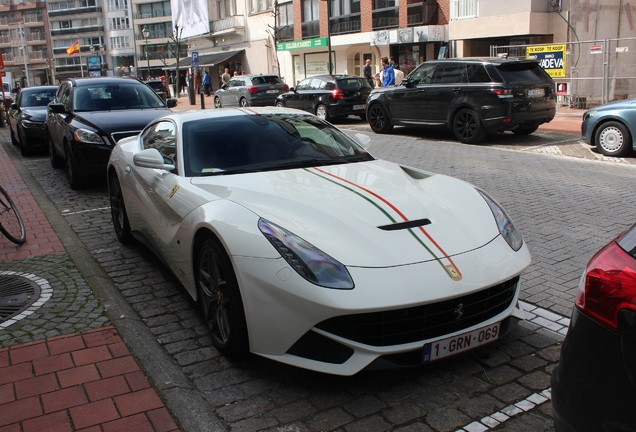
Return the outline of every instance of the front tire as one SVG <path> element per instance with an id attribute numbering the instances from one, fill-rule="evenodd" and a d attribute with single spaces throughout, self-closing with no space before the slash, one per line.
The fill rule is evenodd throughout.
<path id="1" fill-rule="evenodd" d="M 117 176 L 114 172 L 109 175 L 108 187 L 109 185 L 109 198 L 111 210 L 111 216 L 116 236 L 119 242 L 123 244 L 129 243 L 131 239 L 131 232 L 120 184 Z"/>
<path id="2" fill-rule="evenodd" d="M 222 106 L 220 99 L 217 95 L 215 98 L 214 96 L 214 107 L 217 108 L 221 108 Z"/>
<path id="3" fill-rule="evenodd" d="M 66 157 L 65 164 L 65 168 L 69 185 L 73 190 L 79 190 L 81 187 L 81 181 L 78 170 L 77 166 L 72 156 L 70 147 L 66 145 L 65 149 Z"/>
<path id="4" fill-rule="evenodd" d="M 476 111 L 468 108 L 464 108 L 457 112 L 453 119 L 452 128 L 454 134 L 457 139 L 463 143 L 474 144 L 482 142 L 486 138 L 487 133 L 482 124 L 479 116 Z"/>
<path id="5" fill-rule="evenodd" d="M 627 155 L 632 149 L 632 138 L 627 128 L 621 123 L 612 121 L 603 124 L 599 127 L 595 135 L 596 148 L 603 154 L 609 156 L 619 157 Z"/>
<path id="6" fill-rule="evenodd" d="M 58 155 L 55 149 L 55 146 L 51 138 L 49 138 L 49 157 L 50 163 L 53 168 L 61 168 L 64 164 L 64 159 Z"/>
<path id="7" fill-rule="evenodd" d="M 239 101 L 239 106 L 242 107 L 247 107 L 249 106 L 248 102 L 246 98 L 241 98 Z"/>
<path id="8" fill-rule="evenodd" d="M 214 344 L 221 353 L 231 357 L 240 357 L 248 353 L 249 347 L 247 328 L 242 301 L 236 277 L 230 259 L 218 240 L 212 237 L 205 239 L 197 255 L 195 275 L 197 288 L 198 304 L 203 313 L 204 319 L 210 331 Z"/>
<path id="9" fill-rule="evenodd" d="M 375 103 L 369 107 L 367 114 L 367 118 L 368 122 L 372 129 L 375 133 L 384 134 L 391 132 L 393 128 L 393 124 L 391 122 L 390 117 L 386 109 L 380 103 Z"/>
<path id="10" fill-rule="evenodd" d="M 284 103 L 279 101 L 280 102 L 276 102 L 276 107 L 285 107 Z"/>

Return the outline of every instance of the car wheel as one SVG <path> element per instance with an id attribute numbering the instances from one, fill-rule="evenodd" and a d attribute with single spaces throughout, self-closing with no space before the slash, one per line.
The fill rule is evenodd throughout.
<path id="1" fill-rule="evenodd" d="M 535 132 L 539 127 L 539 125 L 531 125 L 533 126 L 518 127 L 512 130 L 513 133 L 517 135 L 529 135 Z"/>
<path id="2" fill-rule="evenodd" d="M 237 357 L 246 354 L 249 350 L 248 337 L 243 305 L 236 278 L 232 265 L 227 254 L 219 242 L 214 238 L 210 237 L 204 240 L 197 257 L 196 266 L 196 280 L 198 303 L 203 313 L 204 319 L 211 333 L 213 341 L 220 352 L 228 356 Z"/>
<path id="3" fill-rule="evenodd" d="M 10 136 L 12 144 L 14 145 L 18 145 L 19 143 L 16 138 L 13 132 L 13 130 L 11 130 Z"/>
<path id="4" fill-rule="evenodd" d="M 279 101 L 280 102 L 276 102 L 276 107 L 285 107 L 284 103 Z"/>
<path id="5" fill-rule="evenodd" d="M 54 143 L 53 142 L 51 138 L 49 138 L 49 157 L 50 163 L 53 168 L 61 168 L 64 164 L 64 162 L 63 158 L 58 155 L 55 149 Z"/>
<path id="6" fill-rule="evenodd" d="M 319 104 L 316 108 L 316 115 L 320 118 L 326 121 L 331 121 L 332 119 L 330 115 L 326 106 L 322 104 Z"/>
<path id="7" fill-rule="evenodd" d="M 367 119 L 371 127 L 374 132 L 382 134 L 391 132 L 393 128 L 389 115 L 386 109 L 379 103 L 375 103 L 369 107 L 367 114 Z"/>
<path id="8" fill-rule="evenodd" d="M 65 166 L 67 177 L 68 182 L 71 189 L 76 190 L 80 189 L 81 185 L 79 175 L 76 164 L 72 156 L 70 148 L 66 145 L 65 150 L 66 157 L 65 162 Z"/>
<path id="9" fill-rule="evenodd" d="M 596 146 L 601 153 L 608 156 L 614 156 L 619 157 L 628 154 L 632 148 L 632 138 L 627 128 L 622 123 L 611 121 L 601 125 L 596 132 L 595 137 Z"/>
<path id="10" fill-rule="evenodd" d="M 216 108 L 220 108 L 222 107 L 221 102 L 219 97 L 218 96 L 214 98 L 214 107 Z"/>
<path id="11" fill-rule="evenodd" d="M 20 148 L 20 152 L 22 156 L 29 156 L 33 154 L 32 150 L 28 145 L 28 143 L 24 135 L 24 133 L 20 133 L 20 129 L 18 127 L 18 135 L 20 139 L 19 144 Z"/>
<path id="12" fill-rule="evenodd" d="M 456 113 L 453 119 L 453 133 L 458 140 L 462 142 L 471 144 L 478 143 L 484 140 L 487 134 L 476 111 L 465 107 Z"/>
<path id="13" fill-rule="evenodd" d="M 242 107 L 247 107 L 249 106 L 248 102 L 246 98 L 241 98 L 239 101 L 239 106 Z"/>
<path id="14" fill-rule="evenodd" d="M 124 202 L 120 184 L 117 176 L 114 172 L 109 175 L 108 188 L 109 186 L 109 197 L 112 220 L 116 236 L 119 242 L 124 244 L 130 242 L 131 238 L 130 227 Z"/>

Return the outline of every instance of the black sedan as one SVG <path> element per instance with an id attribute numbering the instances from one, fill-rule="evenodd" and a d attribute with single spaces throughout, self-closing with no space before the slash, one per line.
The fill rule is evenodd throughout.
<path id="1" fill-rule="evenodd" d="M 360 116 L 364 121 L 366 117 L 367 99 L 372 90 L 366 78 L 349 75 L 321 75 L 307 78 L 300 82 L 295 88 L 291 88 L 289 92 L 282 94 L 276 99 L 276 105 L 280 107 L 290 107 L 310 112 L 327 121 L 332 121 L 337 118 L 352 115 Z"/>
<path id="2" fill-rule="evenodd" d="M 590 261 L 581 280 L 570 326 L 562 348 L 560 360 L 552 375 L 552 401 L 556 431 L 561 432 L 636 431 L 636 330 L 636 224 L 601 249 Z"/>
<path id="3" fill-rule="evenodd" d="M 160 116 L 170 113 L 170 107 L 176 106 L 178 100 L 171 98 L 165 102 L 148 86 L 133 78 L 119 77 L 69 78 L 61 83 L 55 101 L 49 104 L 46 124 L 49 131 L 49 154 L 51 165 L 55 168 L 65 166 L 69 184 L 72 189 L 81 188 L 85 178 L 99 176 L 104 177 L 107 163 L 112 149 L 120 139 L 138 134 L 151 121 Z"/>
<path id="4" fill-rule="evenodd" d="M 19 145 L 23 156 L 30 154 L 39 148 L 46 148 L 48 141 L 48 135 L 45 123 L 47 115 L 47 106 L 55 97 L 58 86 L 40 86 L 34 87 L 24 88 L 17 96 L 16 100 L 11 105 L 8 112 L 7 118 L 10 128 L 11 141 L 15 145 Z"/>

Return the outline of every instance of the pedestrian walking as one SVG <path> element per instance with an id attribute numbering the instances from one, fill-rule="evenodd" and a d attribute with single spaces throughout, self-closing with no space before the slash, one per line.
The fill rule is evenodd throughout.
<path id="1" fill-rule="evenodd" d="M 372 59 L 368 59 L 365 61 L 365 65 L 363 69 L 363 73 L 364 77 L 368 80 L 369 84 L 372 88 L 376 85 L 374 85 L 374 80 L 372 75 L 371 60 Z"/>
<path id="2" fill-rule="evenodd" d="M 389 61 L 387 57 L 382 57 L 382 87 L 386 87 L 388 86 L 395 85 L 395 78 L 394 69 L 390 66 Z"/>
<path id="3" fill-rule="evenodd" d="M 202 81 L 205 95 L 210 97 L 210 92 L 211 82 L 210 77 L 207 71 L 208 70 L 205 70 L 203 76 Z"/>
<path id="4" fill-rule="evenodd" d="M 231 78 L 231 76 L 229 72 L 229 68 L 225 68 L 224 71 L 224 72 L 221 76 L 222 85 L 223 84 L 227 84 Z"/>
<path id="5" fill-rule="evenodd" d="M 170 89 L 172 97 L 176 97 L 176 80 L 173 72 L 170 72 L 170 74 L 168 78 L 168 82 Z"/>
<path id="6" fill-rule="evenodd" d="M 402 82 L 404 78 L 404 74 L 399 67 L 399 65 L 392 56 L 389 61 L 394 71 L 395 81 L 395 85 L 400 85 Z"/>

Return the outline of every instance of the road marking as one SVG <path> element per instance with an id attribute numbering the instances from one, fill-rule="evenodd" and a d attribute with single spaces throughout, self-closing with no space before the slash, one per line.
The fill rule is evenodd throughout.
<path id="1" fill-rule="evenodd" d="M 106 207 L 105 207 L 90 209 L 72 212 L 69 210 L 64 210 L 61 212 L 62 216 L 66 216 L 80 214 L 92 212 L 107 210 L 110 210 L 110 206 Z"/>

